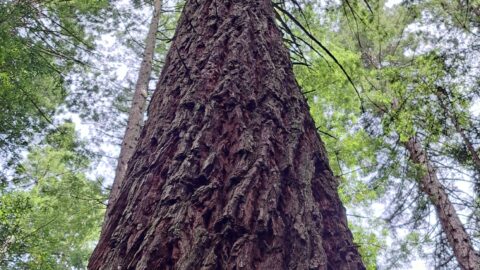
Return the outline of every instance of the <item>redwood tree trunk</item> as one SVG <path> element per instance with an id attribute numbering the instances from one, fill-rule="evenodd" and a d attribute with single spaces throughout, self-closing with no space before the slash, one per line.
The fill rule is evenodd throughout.
<path id="1" fill-rule="evenodd" d="M 149 115 L 117 200 L 103 229 L 100 241 L 90 260 L 89 269 L 343 269 L 364 269 L 347 224 L 345 212 L 337 193 L 337 185 L 330 169 L 323 145 L 317 133 L 306 102 L 296 84 L 287 50 L 283 47 L 281 35 L 275 24 L 273 11 L 270 0 L 191 0 L 186 3 L 177 31 L 149 109 Z"/>

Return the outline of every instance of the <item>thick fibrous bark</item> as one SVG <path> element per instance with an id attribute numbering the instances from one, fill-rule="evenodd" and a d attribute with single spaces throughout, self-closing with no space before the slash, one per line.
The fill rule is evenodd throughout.
<path id="1" fill-rule="evenodd" d="M 296 84 L 287 50 L 283 47 L 281 35 L 275 24 L 270 0 L 192 0 L 187 1 L 159 83 L 150 105 L 148 118 L 119 196 L 104 227 L 100 241 L 90 261 L 89 269 L 334 269 L 364 269 L 347 224 L 345 212 L 336 190 L 336 182 L 329 167 L 323 145 L 317 133 L 306 102 Z"/>
<path id="2" fill-rule="evenodd" d="M 424 150 L 416 137 L 412 137 L 405 145 L 410 154 L 410 158 L 412 162 L 421 166 L 426 170 L 425 174 L 420 180 L 420 189 L 429 196 L 430 201 L 434 206 L 442 227 L 443 231 L 446 235 L 450 245 L 460 266 L 466 270 L 476 270 L 480 269 L 480 257 L 476 254 L 469 237 L 464 228 L 456 212 L 445 191 L 445 189 L 438 179 L 435 167 L 430 163 Z"/>
<path id="3" fill-rule="evenodd" d="M 154 9 L 152 19 L 149 26 L 149 29 L 145 43 L 145 47 L 139 73 L 136 84 L 131 107 L 129 113 L 126 130 L 122 141 L 121 148 L 116 169 L 115 176 L 110 194 L 109 203 L 109 210 L 119 194 L 119 189 L 125 177 L 128 162 L 131 158 L 135 150 L 136 145 L 139 139 L 141 128 L 143 124 L 143 120 L 145 111 L 148 90 L 152 69 L 152 64 L 154 56 L 154 51 L 156 43 L 156 35 L 158 28 L 162 4 L 162 0 L 154 0 Z"/>

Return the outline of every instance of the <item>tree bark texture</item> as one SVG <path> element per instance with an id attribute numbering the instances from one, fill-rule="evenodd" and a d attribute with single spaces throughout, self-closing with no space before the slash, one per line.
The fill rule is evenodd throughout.
<path id="1" fill-rule="evenodd" d="M 125 177 L 128 162 L 134 153 L 136 145 L 138 142 L 141 130 L 144 120 L 144 115 L 146 107 L 146 102 L 148 94 L 148 87 L 150 80 L 156 42 L 156 35 L 158 28 L 162 4 L 162 0 L 154 0 L 154 9 L 147 36 L 145 43 L 145 47 L 141 64 L 136 84 L 132 102 L 128 117 L 126 130 L 122 141 L 121 148 L 115 173 L 115 177 L 112 185 L 112 189 L 110 193 L 108 212 L 119 194 L 119 189 Z"/>
<path id="2" fill-rule="evenodd" d="M 149 116 L 132 159 L 118 198 L 104 227 L 100 240 L 90 260 L 89 269 L 333 269 L 365 269 L 347 226 L 346 214 L 337 193 L 337 184 L 329 166 L 324 147 L 317 133 L 306 102 L 295 81 L 288 52 L 283 46 L 281 34 L 275 24 L 271 0 L 191 0 L 186 3 L 159 82 L 149 107 Z"/>
<path id="3" fill-rule="evenodd" d="M 480 258 L 473 248 L 470 238 L 459 218 L 453 205 L 446 194 L 444 186 L 440 182 L 437 176 L 436 169 L 429 160 L 417 137 L 411 137 L 405 146 L 409 153 L 412 162 L 421 166 L 426 170 L 425 174 L 420 180 L 420 188 L 424 193 L 428 195 L 430 201 L 434 206 L 443 231 L 446 235 L 449 243 L 461 268 L 465 270 L 480 270 Z"/>

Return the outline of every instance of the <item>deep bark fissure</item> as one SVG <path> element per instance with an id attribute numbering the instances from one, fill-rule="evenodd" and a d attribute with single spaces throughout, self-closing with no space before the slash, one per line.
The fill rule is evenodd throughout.
<path id="1" fill-rule="evenodd" d="M 247 0 L 237 1 L 193 0 L 186 3 L 165 65 L 149 108 L 149 115 L 116 202 L 113 206 L 109 220 L 104 225 L 100 241 L 90 261 L 89 269 L 354 269 L 364 269 L 347 224 L 345 211 L 337 194 L 336 183 L 328 163 L 324 147 L 317 133 L 306 102 L 295 81 L 288 52 L 283 46 L 281 35 L 275 24 L 273 9 L 269 0 Z"/>

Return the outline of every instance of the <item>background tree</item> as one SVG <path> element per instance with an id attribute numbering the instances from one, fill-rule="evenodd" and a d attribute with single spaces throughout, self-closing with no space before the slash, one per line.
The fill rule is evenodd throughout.
<path id="1" fill-rule="evenodd" d="M 338 47 L 336 55 L 342 54 L 342 49 L 350 51 L 354 57 L 349 58 L 354 62 L 360 58 L 357 65 L 351 63 L 353 79 L 362 91 L 356 102 L 362 103 L 366 111 L 360 118 L 366 128 L 338 134 L 334 131 L 342 128 L 342 124 L 351 127 L 356 124 L 354 115 L 350 115 L 348 122 L 338 122 L 347 115 L 338 112 L 345 108 L 353 113 L 350 101 L 337 91 L 332 91 L 332 99 L 325 99 L 326 95 L 318 95 L 315 91 L 319 92 L 326 87 L 317 87 L 307 79 L 302 85 L 309 94 L 313 109 L 318 108 L 314 114 L 330 120 L 323 121 L 331 126 L 319 126 L 320 132 L 326 132 L 333 136 L 325 136 L 328 150 L 339 158 L 338 167 L 353 165 L 352 171 L 362 172 L 373 195 L 382 195 L 383 199 L 392 200 L 390 212 L 386 219 L 391 226 L 403 228 L 412 226 L 417 229 L 416 233 L 425 234 L 419 243 L 427 244 L 431 241 L 428 236 L 433 230 L 428 228 L 422 229 L 428 222 L 422 224 L 421 220 L 429 217 L 429 207 L 425 207 L 424 198 L 405 196 L 404 192 L 412 189 L 422 172 L 407 162 L 401 162 L 404 157 L 399 143 L 419 130 L 427 143 L 427 149 L 440 146 L 445 139 L 441 134 L 442 124 L 439 120 L 438 103 L 432 102 L 431 97 L 436 86 L 440 82 L 438 70 L 427 53 L 421 51 L 425 49 L 424 40 L 416 38 L 407 28 L 416 23 L 417 6 L 395 6 L 393 10 L 385 8 L 382 3 L 369 1 L 368 5 L 362 2 L 344 2 L 343 9 L 347 17 L 342 18 L 333 12 L 333 32 L 321 41 L 335 43 L 329 47 Z M 365 157 L 358 160 L 354 154 L 342 157 L 338 149 L 348 144 L 338 142 L 343 139 L 360 135 L 366 131 L 381 144 L 363 144 L 356 140 L 357 147 L 364 149 Z M 446 188 L 456 203 L 460 202 L 472 211 L 475 206 L 458 196 L 458 191 L 452 191 L 451 181 Z M 392 111 L 389 109 L 396 99 L 402 106 Z M 429 155 L 439 159 L 438 152 L 432 150 Z M 375 115 L 390 115 L 385 119 L 376 119 Z M 365 183 L 365 179 L 361 179 L 350 183 Z M 337 101 L 331 108 L 324 104 Z M 349 84 L 348 80 L 343 79 L 338 83 Z M 324 82 L 320 79 L 315 81 L 323 86 Z M 406 213 L 413 215 L 405 221 Z M 376 171 L 375 175 L 367 175 L 371 171 Z M 334 82 L 326 80 L 328 84 L 335 85 Z M 413 178 L 410 183 L 403 180 Z M 400 133 L 392 136 L 391 131 Z M 459 75 L 450 71 L 451 76 Z M 437 239 L 442 239 L 440 231 Z M 299 68 L 308 72 L 308 68 Z M 330 141 L 335 147 L 329 147 Z M 403 197 L 407 200 L 397 200 Z M 396 193 L 390 194 L 397 188 Z"/>
<path id="2" fill-rule="evenodd" d="M 2 49 L 0 53 L 0 102 L 1 112 L 0 145 L 2 153 L 2 160 L 9 160 L 14 163 L 18 158 L 18 154 L 30 142 L 32 137 L 41 134 L 53 121 L 53 114 L 66 97 L 66 82 L 65 77 L 75 64 L 83 63 L 77 56 L 83 51 L 90 51 L 92 47 L 91 36 L 85 33 L 86 17 L 100 15 L 108 5 L 108 1 L 0 1 L 0 45 Z"/>
<path id="3" fill-rule="evenodd" d="M 18 176 L 15 180 L 15 186 L 10 185 L 1 189 L 0 204 L 0 217 L 1 267 L 7 269 L 84 269 L 92 248 L 98 236 L 104 209 L 103 203 L 106 198 L 102 184 L 102 179 L 91 180 L 86 176 L 89 166 L 89 156 L 82 150 L 83 146 L 76 138 L 73 125 L 65 124 L 46 136 L 46 146 L 34 149 L 29 155 L 27 160 L 18 166 L 17 171 Z"/>
<path id="4" fill-rule="evenodd" d="M 0 1 L 0 145 L 1 182 L 0 201 L 0 267 L 7 269 L 50 269 L 83 268 L 97 236 L 103 211 L 104 191 L 100 180 L 89 180 L 86 176 L 91 158 L 91 154 L 77 148 L 72 125 L 63 126 L 58 115 L 72 89 L 71 73 L 86 71 L 90 68 L 86 55 L 94 54 L 94 39 L 98 33 L 97 23 L 100 17 L 110 15 L 109 1 Z"/>
<path id="5" fill-rule="evenodd" d="M 140 132 L 143 125 L 143 120 L 146 108 L 148 95 L 148 89 L 152 71 L 158 27 L 160 19 L 162 4 L 163 1 L 159 0 L 154 0 L 154 9 L 147 36 L 145 41 L 143 57 L 134 91 L 132 103 L 129 112 L 127 126 L 122 142 L 120 152 L 110 195 L 109 204 L 115 203 L 114 202 L 118 196 L 119 190 L 127 169 L 127 164 L 133 154 L 140 135 Z"/>

